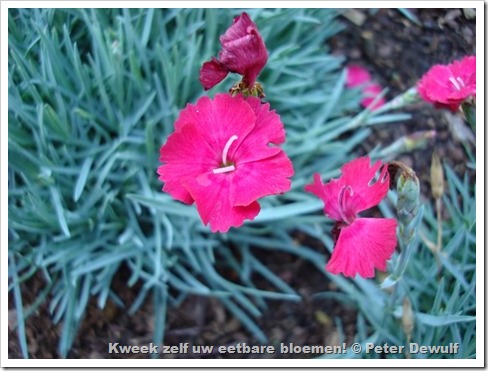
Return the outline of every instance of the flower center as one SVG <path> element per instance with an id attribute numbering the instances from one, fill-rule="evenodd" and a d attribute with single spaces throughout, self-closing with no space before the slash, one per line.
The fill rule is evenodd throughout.
<path id="1" fill-rule="evenodd" d="M 458 92 L 459 91 L 460 91 L 465 85 L 462 79 L 459 77 L 453 78 L 455 77 L 450 77 L 449 80 Z"/>
<path id="2" fill-rule="evenodd" d="M 222 163 L 221 167 L 212 170 L 214 174 L 230 172 L 235 170 L 235 166 L 231 163 L 228 162 L 227 157 L 228 152 L 231 145 L 234 141 L 238 139 L 237 135 L 232 135 L 226 143 L 223 150 L 222 155 Z"/>
<path id="3" fill-rule="evenodd" d="M 340 217 L 341 215 L 342 220 L 348 224 L 350 224 L 354 221 L 355 217 L 354 213 L 352 213 L 348 210 L 347 201 L 347 197 L 353 196 L 354 193 L 352 188 L 348 185 L 345 185 L 340 191 L 338 197 L 339 211 Z"/>

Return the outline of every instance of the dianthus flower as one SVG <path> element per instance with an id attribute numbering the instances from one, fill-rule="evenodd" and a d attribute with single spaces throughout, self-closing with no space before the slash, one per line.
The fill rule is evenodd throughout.
<path id="1" fill-rule="evenodd" d="M 245 219 L 254 219 L 260 211 L 260 206 L 257 200 L 264 196 L 283 193 L 289 190 L 291 182 L 289 178 L 294 173 L 291 161 L 282 149 L 277 146 L 285 141 L 285 131 L 279 116 L 275 111 L 271 111 L 268 103 L 262 104 L 258 98 L 252 97 L 244 98 L 240 95 L 233 97 L 227 94 L 217 94 L 213 100 L 207 97 L 200 98 L 195 105 L 188 104 L 181 112 L 175 123 L 175 132 L 168 137 L 167 142 L 160 148 L 160 160 L 164 164 L 158 168 L 159 179 L 164 182 L 163 190 L 184 203 L 189 204 L 195 203 L 204 224 L 209 224 L 212 231 L 226 232 L 232 226 L 237 227 L 242 225 Z"/>
<path id="2" fill-rule="evenodd" d="M 368 107 L 372 110 L 377 109 L 385 104 L 385 101 L 383 97 L 379 98 L 373 106 L 369 107 L 370 105 L 382 91 L 382 87 L 378 84 L 372 82 L 371 77 L 368 71 L 364 68 L 360 66 L 356 65 L 351 65 L 346 68 L 346 87 L 350 88 L 361 87 L 363 95 L 363 98 L 360 103 L 363 107 L 367 108 Z"/>
<path id="3" fill-rule="evenodd" d="M 417 84 L 417 89 L 420 96 L 426 101 L 433 104 L 439 108 L 447 108 L 456 113 L 460 106 L 467 98 L 476 96 L 476 56 L 468 56 L 460 60 L 447 65 L 436 65 L 430 68 Z"/>
<path id="4" fill-rule="evenodd" d="M 358 213 L 377 205 L 387 194 L 389 187 L 389 175 L 387 171 L 387 166 L 383 166 L 378 179 L 374 181 L 375 176 L 382 164 L 379 160 L 371 166 L 369 157 L 362 157 L 351 161 L 342 167 L 342 177 L 335 179 L 324 185 L 319 174 L 314 174 L 314 183 L 306 186 L 305 190 L 318 196 L 325 204 L 324 213 L 330 218 L 337 222 L 334 231 L 339 234 L 330 260 L 326 266 L 327 270 L 334 274 L 342 273 L 346 276 L 353 277 L 358 273 L 364 278 L 374 277 L 375 268 L 386 271 L 386 262 L 392 255 L 397 243 L 396 232 L 397 220 L 387 218 L 358 218 Z"/>
<path id="5" fill-rule="evenodd" d="M 252 89 L 256 81 L 257 77 L 267 62 L 268 54 L 265 44 L 258 30 L 256 25 L 249 17 L 247 13 L 242 13 L 241 15 L 234 18 L 234 23 L 220 38 L 222 49 L 219 54 L 219 60 L 212 56 L 211 60 L 204 63 L 200 71 L 200 82 L 206 90 L 210 89 L 224 79 L 230 71 L 244 76 L 242 80 L 246 88 Z"/>

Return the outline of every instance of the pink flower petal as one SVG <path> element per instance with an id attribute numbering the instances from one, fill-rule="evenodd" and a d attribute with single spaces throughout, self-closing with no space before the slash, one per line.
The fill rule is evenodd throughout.
<path id="1" fill-rule="evenodd" d="M 281 144 L 285 142 L 285 132 L 283 123 L 281 121 L 280 117 L 275 110 L 270 110 L 270 104 L 262 102 L 259 98 L 249 96 L 247 101 L 256 114 L 256 126 L 253 132 L 256 136 L 264 136 L 268 142 L 277 145 Z"/>
<path id="2" fill-rule="evenodd" d="M 166 164 L 159 167 L 157 172 L 160 176 L 159 179 L 165 183 L 162 190 L 173 196 L 174 198 L 187 204 L 193 203 L 193 199 L 187 190 L 181 185 L 181 180 L 190 177 L 195 177 L 202 173 L 210 171 L 219 165 L 219 156 L 206 142 L 201 140 L 201 135 L 195 124 L 189 124 L 184 126 L 178 131 L 170 135 L 165 145 L 160 148 L 160 161 Z"/>
<path id="3" fill-rule="evenodd" d="M 316 173 L 314 175 L 314 183 L 305 186 L 306 191 L 314 194 L 321 199 L 324 203 L 324 212 L 328 217 L 337 221 L 343 221 L 341 213 L 338 202 L 338 197 L 340 192 L 343 185 L 339 180 L 333 180 L 327 184 L 327 191 L 324 184 L 322 181 L 320 174 Z"/>
<path id="4" fill-rule="evenodd" d="M 361 105 L 366 108 L 368 108 L 373 111 L 379 108 L 385 104 L 385 100 L 383 97 L 378 100 L 373 106 L 369 107 L 370 105 L 382 91 L 383 90 L 381 86 L 377 84 L 370 84 L 363 89 L 363 94 L 364 98 L 361 101 Z"/>
<path id="5" fill-rule="evenodd" d="M 393 253 L 397 243 L 396 232 L 397 222 L 395 219 L 373 218 L 358 218 L 350 225 L 343 227 L 340 232 L 338 240 L 334 249 L 330 260 L 326 266 L 327 271 L 334 274 L 342 273 L 344 276 L 353 277 L 357 274 L 364 278 L 373 278 L 375 273 L 374 268 L 386 271 L 386 263 Z"/>
<path id="6" fill-rule="evenodd" d="M 200 75 L 199 79 L 205 90 L 209 90 L 210 89 L 219 83 L 228 75 L 229 71 L 225 66 L 225 65 L 218 60 L 216 58 L 212 57 L 211 61 L 208 61 L 203 64 L 200 71 Z"/>
<path id="7" fill-rule="evenodd" d="M 423 99 L 431 103 L 436 102 L 447 103 L 447 97 L 455 87 L 449 82 L 449 78 L 454 77 L 451 70 L 448 66 L 440 65 L 435 65 L 424 75 L 417 85 L 417 90 Z"/>
<path id="8" fill-rule="evenodd" d="M 269 147 L 268 144 L 271 143 L 277 145 L 282 144 L 285 140 L 285 131 L 279 115 L 274 110 L 270 111 L 269 103 L 262 103 L 257 97 L 248 97 L 246 99 L 256 115 L 256 122 L 254 128 L 236 149 L 235 156 L 239 158 L 239 164 L 264 159 L 275 155 L 282 150 L 278 147 Z"/>
<path id="9" fill-rule="evenodd" d="M 232 157 L 234 153 L 244 139 L 251 131 L 254 127 L 256 122 L 256 116 L 253 110 L 244 98 L 240 96 L 232 97 L 228 94 L 222 93 L 216 95 L 213 100 L 205 96 L 200 98 L 195 105 L 188 104 L 186 108 L 182 110 L 175 123 L 175 130 L 177 131 L 183 126 L 189 123 L 195 123 L 196 127 L 200 131 L 201 139 L 208 143 L 217 153 L 221 154 L 224 147 L 228 140 L 235 134 L 238 138 L 229 149 L 229 156 Z"/>
<path id="10" fill-rule="evenodd" d="M 364 68 L 360 66 L 356 65 L 351 65 L 346 68 L 347 73 L 346 78 L 346 87 L 351 88 L 371 82 L 371 77 L 368 71 Z"/>
<path id="11" fill-rule="evenodd" d="M 352 160 L 341 168 L 342 176 L 337 179 L 333 179 L 328 183 L 323 185 L 319 174 L 315 174 L 314 179 L 314 183 L 305 187 L 306 191 L 313 193 L 323 200 L 325 205 L 324 210 L 325 214 L 332 219 L 339 221 L 348 222 L 352 221 L 359 212 L 370 208 L 379 204 L 386 195 L 389 188 L 389 176 L 386 165 L 383 168 L 377 180 L 374 180 L 377 172 L 382 164 L 379 160 L 371 166 L 369 157 L 363 157 Z"/>
<path id="12" fill-rule="evenodd" d="M 476 87 L 476 56 L 465 56 L 462 60 L 458 61 L 454 61 L 451 66 L 451 70 L 454 76 L 460 77 L 463 81 L 466 86 L 472 86 Z"/>
<path id="13" fill-rule="evenodd" d="M 341 169 L 343 175 L 341 178 L 343 183 L 351 187 L 353 191 L 353 196 L 347 200 L 351 208 L 357 213 L 370 208 L 379 204 L 386 195 L 389 189 L 389 175 L 387 171 L 387 166 L 383 167 L 376 181 L 375 176 L 382 165 L 382 161 L 378 160 L 373 164 L 368 156 L 355 159 L 344 165 Z"/>
<path id="14" fill-rule="evenodd" d="M 291 186 L 291 180 L 289 179 L 294 173 L 292 162 L 280 148 L 278 153 L 271 157 L 242 164 L 238 161 L 236 163 L 236 169 L 231 176 L 233 176 L 233 182 L 240 186 L 234 188 L 229 194 L 231 204 L 239 206 L 248 204 L 254 200 L 265 196 L 283 193 L 289 190 Z M 271 148 L 275 150 L 279 148 Z"/>
<path id="15" fill-rule="evenodd" d="M 231 203 L 231 193 L 238 191 L 236 188 L 241 186 L 233 181 L 234 173 L 230 173 L 220 174 L 207 173 L 205 177 L 205 181 L 195 178 L 187 178 L 184 183 L 186 187 L 195 201 L 199 213 L 205 225 L 210 224 L 211 232 L 227 232 L 232 227 L 240 227 L 246 219 L 253 220 L 258 214 L 260 210 L 259 204 L 254 200 L 246 205 L 240 205 L 236 206 Z"/>

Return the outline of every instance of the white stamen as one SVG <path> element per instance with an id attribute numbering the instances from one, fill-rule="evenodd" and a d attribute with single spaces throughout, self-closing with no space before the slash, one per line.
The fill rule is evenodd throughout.
<path id="1" fill-rule="evenodd" d="M 458 91 L 461 90 L 461 87 L 456 79 L 453 78 L 455 77 L 450 77 L 449 80 L 454 86 Z"/>
<path id="2" fill-rule="evenodd" d="M 349 220 L 345 212 L 346 206 L 346 197 L 345 193 L 349 191 L 349 196 L 353 196 L 354 192 L 352 188 L 348 184 L 341 189 L 339 194 L 338 197 L 339 209 L 339 213 L 342 219 L 348 224 L 350 224 L 354 219 L 353 220 Z"/>
<path id="3" fill-rule="evenodd" d="M 463 81 L 460 77 L 456 77 L 456 79 L 460 84 L 463 88 L 465 85 Z"/>
<path id="4" fill-rule="evenodd" d="M 235 170 L 235 166 L 233 165 L 229 166 L 228 166 L 220 168 L 214 169 L 213 172 L 215 174 L 223 173 L 233 171 Z"/>
<path id="5" fill-rule="evenodd" d="M 222 154 L 222 165 L 220 165 L 224 167 L 217 168 L 212 170 L 214 174 L 224 173 L 233 171 L 235 170 L 235 166 L 234 165 L 230 165 L 226 166 L 224 165 L 227 165 L 227 155 L 230 147 L 233 142 L 238 139 L 237 135 L 232 135 L 229 139 L 225 145 Z"/>
<path id="6" fill-rule="evenodd" d="M 231 145 L 234 141 L 238 139 L 237 135 L 232 135 L 225 145 L 223 150 L 222 157 L 222 163 L 225 164 L 226 164 L 228 151 Z"/>

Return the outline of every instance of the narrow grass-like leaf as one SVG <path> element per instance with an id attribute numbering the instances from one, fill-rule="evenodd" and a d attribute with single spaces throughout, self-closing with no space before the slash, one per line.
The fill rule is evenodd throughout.
<path id="1" fill-rule="evenodd" d="M 73 195 L 73 199 L 76 203 L 78 201 L 84 189 L 86 182 L 88 178 L 89 172 L 94 159 L 92 158 L 94 157 L 89 157 L 84 161 L 82 166 L 81 169 L 80 174 L 76 183 Z"/>

